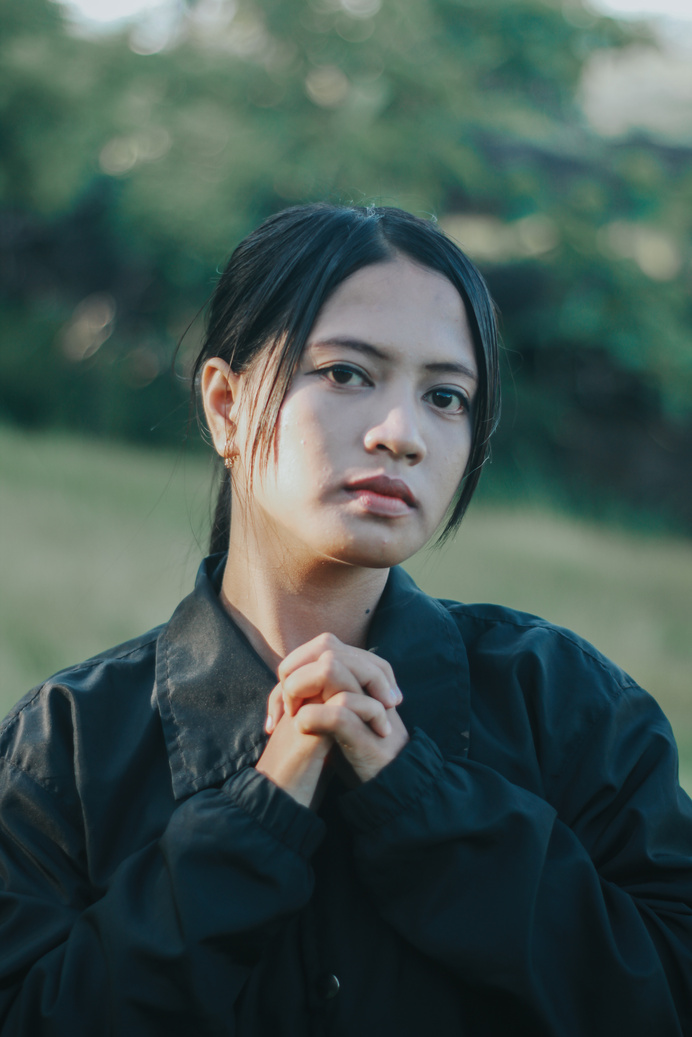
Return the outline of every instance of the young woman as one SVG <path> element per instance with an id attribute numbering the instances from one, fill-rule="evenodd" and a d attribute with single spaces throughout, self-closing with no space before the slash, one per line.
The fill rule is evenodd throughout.
<path id="1" fill-rule="evenodd" d="M 575 635 L 510 609 L 436 601 L 421 593 L 397 566 L 439 531 L 457 527 L 476 485 L 497 414 L 497 350 L 492 302 L 476 269 L 435 226 L 397 210 L 307 206 L 269 219 L 236 250 L 215 291 L 206 341 L 195 371 L 213 444 L 226 466 L 210 547 L 193 591 L 165 626 L 55 677 L 19 703 L 0 731 L 0 1034 L 5 1035 L 272 1035 L 614 1037 L 667 1037 L 692 1033 L 692 807 L 678 786 L 676 752 L 668 725 L 655 704 L 630 678 Z"/>

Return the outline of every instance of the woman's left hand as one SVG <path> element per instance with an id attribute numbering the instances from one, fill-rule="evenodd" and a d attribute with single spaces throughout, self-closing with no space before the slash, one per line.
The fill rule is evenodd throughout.
<path id="1" fill-rule="evenodd" d="M 389 729 L 386 735 L 377 734 L 373 729 L 371 717 L 377 704 L 362 693 L 340 692 L 323 703 L 308 703 L 300 708 L 295 718 L 295 723 L 304 734 L 330 736 L 359 780 L 364 782 L 376 776 L 382 768 L 394 759 L 409 740 L 408 732 L 395 709 L 388 710 L 387 716 Z"/>

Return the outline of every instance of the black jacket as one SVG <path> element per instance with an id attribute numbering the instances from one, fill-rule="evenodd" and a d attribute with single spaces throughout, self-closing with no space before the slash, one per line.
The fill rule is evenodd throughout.
<path id="1" fill-rule="evenodd" d="M 525 1035 L 661 1037 L 692 1033 L 692 804 L 678 788 L 676 751 L 668 724 L 653 701 L 632 680 L 573 634 L 509 609 L 434 601 L 419 591 L 401 570 L 393 570 L 372 624 L 371 643 L 392 664 L 405 697 L 400 712 L 413 737 L 402 753 L 373 780 L 349 792 L 333 776 L 318 817 L 253 769 L 266 740 L 262 729 L 267 695 L 275 680 L 218 603 L 215 588 L 223 568 L 218 556 L 202 565 L 194 593 L 184 600 L 168 625 L 57 676 L 21 701 L 0 730 L 0 1034 L 69 1035 L 300 1037 L 320 1034 L 369 1037 Z"/>

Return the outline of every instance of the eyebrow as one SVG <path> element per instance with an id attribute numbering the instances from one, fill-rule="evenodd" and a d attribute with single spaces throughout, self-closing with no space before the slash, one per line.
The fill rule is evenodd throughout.
<path id="1" fill-rule="evenodd" d="M 331 346 L 344 347 L 384 361 L 392 360 L 390 355 L 385 351 L 363 340 L 346 336 L 337 336 L 330 338 L 316 341 L 309 344 L 310 347 Z M 478 377 L 475 371 L 467 365 L 460 362 L 450 361 L 439 361 L 423 365 L 425 370 L 437 374 L 459 374 L 477 383 Z"/>

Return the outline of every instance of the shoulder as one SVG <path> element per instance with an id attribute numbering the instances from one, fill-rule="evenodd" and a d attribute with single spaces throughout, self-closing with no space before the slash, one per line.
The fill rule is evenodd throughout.
<path id="1" fill-rule="evenodd" d="M 19 770 L 40 782 L 50 782 L 51 778 L 73 771 L 80 740 L 89 734 L 121 731 L 124 720 L 129 727 L 141 722 L 143 710 L 151 712 L 150 701 L 154 684 L 157 639 L 163 628 L 159 627 L 76 665 L 61 670 L 21 698 L 0 724 L 0 759 L 7 768 Z"/>
<path id="2" fill-rule="evenodd" d="M 545 672 L 567 667 L 571 676 L 582 676 L 587 673 L 600 677 L 614 693 L 639 686 L 634 679 L 593 645 L 573 631 L 534 615 L 503 606 L 491 604 L 467 604 L 441 599 L 440 603 L 448 612 L 457 625 L 469 654 L 470 663 L 492 657 L 500 666 L 529 668 L 539 666 Z"/>
<path id="3" fill-rule="evenodd" d="M 619 787 L 627 774 L 637 774 L 637 783 L 649 772 L 665 775 L 665 786 L 677 796 L 677 751 L 671 727 L 655 699 L 626 672 L 578 634 L 533 615 L 500 606 L 441 601 L 459 628 L 467 651 L 477 736 L 493 747 L 504 738 L 508 744 L 525 746 L 527 758 L 533 756 L 544 796 L 567 813 L 578 803 L 579 790 L 608 786 Z"/>
<path id="4" fill-rule="evenodd" d="M 501 606 L 482 604 L 467 605 L 444 601 L 443 605 L 458 627 L 467 652 L 472 693 L 499 717 L 522 713 L 536 740 L 567 753 L 594 736 L 596 729 L 609 732 L 616 740 L 636 728 L 651 734 L 655 732 L 667 743 L 673 741 L 670 725 L 653 697 L 619 666 L 578 634 L 536 616 Z"/>

